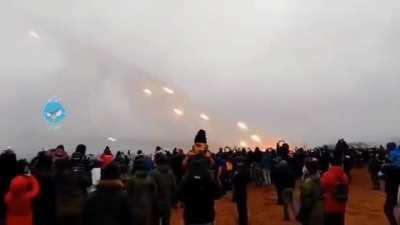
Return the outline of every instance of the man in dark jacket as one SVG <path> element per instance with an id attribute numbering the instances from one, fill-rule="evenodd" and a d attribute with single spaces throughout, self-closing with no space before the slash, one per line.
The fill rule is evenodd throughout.
<path id="1" fill-rule="evenodd" d="M 379 153 L 374 154 L 371 158 L 368 169 L 370 176 L 372 185 L 374 190 L 380 190 L 380 184 L 379 177 L 378 175 L 384 162 L 384 155 Z"/>
<path id="2" fill-rule="evenodd" d="M 56 217 L 56 225 L 81 225 L 81 215 L 84 202 L 85 198 L 86 191 L 84 183 L 81 179 L 73 174 L 72 169 L 72 164 L 70 160 L 58 159 L 60 160 L 55 161 L 55 172 L 54 181 L 55 185 Z"/>
<path id="3" fill-rule="evenodd" d="M 86 155 L 86 146 L 82 144 L 81 144 L 76 147 L 76 151 L 71 155 L 72 171 L 74 175 L 82 179 L 83 184 L 85 190 L 92 185 L 92 180 L 91 173 L 90 162 L 87 156 Z"/>
<path id="4" fill-rule="evenodd" d="M 128 193 L 128 198 L 131 204 L 133 212 L 134 220 L 134 224 L 147 225 L 152 225 L 157 224 L 156 204 L 157 190 L 157 185 L 153 178 L 149 175 L 148 171 L 148 167 L 145 161 L 139 160 L 135 162 L 133 175 L 127 178 L 125 185 Z"/>
<path id="5" fill-rule="evenodd" d="M 194 144 L 192 147 L 192 149 L 187 155 L 183 161 L 182 165 L 183 164 L 184 168 L 188 168 L 193 161 L 201 162 L 203 165 L 203 167 L 208 167 L 209 170 L 213 170 L 212 169 L 215 163 L 214 159 L 213 159 L 209 150 L 209 147 L 207 143 L 207 139 L 205 130 L 199 130 L 195 137 Z"/>
<path id="6" fill-rule="evenodd" d="M 45 154 L 45 152 L 40 152 L 35 160 L 36 162 L 33 169 L 33 174 L 37 179 L 39 183 L 41 191 L 38 196 L 34 199 L 33 203 L 34 225 L 55 225 L 55 219 L 55 184 L 54 179 L 52 175 L 52 166 L 53 162 L 51 156 Z"/>
<path id="7" fill-rule="evenodd" d="M 16 176 L 17 170 L 17 161 L 16 154 L 10 150 L 7 150 L 0 155 L 0 209 L 0 225 L 3 225 L 5 222 L 5 217 L 6 217 L 5 213 L 6 209 L 4 201 L 5 195 L 8 190 L 10 184 L 12 179 Z"/>
<path id="8" fill-rule="evenodd" d="M 184 203 L 184 217 L 185 225 L 192 225 L 196 224 L 213 225 L 215 218 L 215 200 L 220 197 L 221 189 L 213 177 L 209 170 L 205 167 L 203 162 L 194 160 L 189 166 L 188 171 L 186 175 L 183 179 L 179 192 L 179 196 L 180 200 Z"/>
<path id="9" fill-rule="evenodd" d="M 133 217 L 130 204 L 129 203 L 127 195 L 123 188 L 123 184 L 120 178 L 120 169 L 114 162 L 102 169 L 101 180 L 97 187 L 97 190 L 89 196 L 83 211 L 83 225 L 133 225 Z"/>
<path id="10" fill-rule="evenodd" d="M 176 182 L 175 177 L 171 169 L 167 163 L 167 159 L 165 155 L 159 153 L 156 159 L 157 168 L 150 173 L 157 185 L 157 190 L 158 190 L 156 198 L 157 209 L 157 213 L 158 217 L 157 221 L 161 221 L 161 225 L 170 225 L 171 210 L 175 200 L 176 188 Z"/>
<path id="11" fill-rule="evenodd" d="M 171 167 L 176 179 L 177 184 L 180 184 L 183 176 L 184 172 L 182 164 L 185 157 L 182 150 L 180 148 L 179 150 L 175 149 L 174 148 L 173 154 L 171 160 Z"/>
<path id="12" fill-rule="evenodd" d="M 247 225 L 248 223 L 248 219 L 247 196 L 247 186 L 250 180 L 250 173 L 248 169 L 248 166 L 242 158 L 238 158 L 236 163 L 233 178 L 233 196 L 235 203 L 236 201 L 239 218 L 239 225 Z"/>
<path id="13" fill-rule="evenodd" d="M 294 172 L 288 164 L 288 162 L 284 160 L 283 160 L 278 163 L 278 164 L 273 171 L 273 177 L 275 177 L 275 184 L 277 192 L 278 202 L 278 204 L 283 204 L 282 192 L 286 189 L 294 189 L 295 187 L 295 174 Z"/>

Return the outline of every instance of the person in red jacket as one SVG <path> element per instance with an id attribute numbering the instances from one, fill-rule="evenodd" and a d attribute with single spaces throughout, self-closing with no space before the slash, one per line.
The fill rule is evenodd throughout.
<path id="1" fill-rule="evenodd" d="M 323 175 L 321 180 L 323 188 L 324 195 L 325 217 L 325 225 L 345 225 L 345 216 L 346 206 L 348 198 L 348 191 L 349 181 L 347 176 L 342 168 L 336 163 L 325 173 Z"/>
<path id="2" fill-rule="evenodd" d="M 40 189 L 39 184 L 36 178 L 32 176 L 26 175 L 21 175 L 14 178 L 11 183 L 8 192 L 5 197 L 5 201 L 7 208 L 7 212 L 6 225 L 33 225 L 32 201 L 39 193 Z"/>
<path id="3" fill-rule="evenodd" d="M 106 146 L 106 147 L 103 153 L 100 157 L 100 160 L 103 168 L 107 166 L 113 162 L 114 158 L 112 153 L 109 147 L 110 146 Z"/>

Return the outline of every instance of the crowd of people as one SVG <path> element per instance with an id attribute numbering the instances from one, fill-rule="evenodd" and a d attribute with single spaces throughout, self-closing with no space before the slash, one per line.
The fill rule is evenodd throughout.
<path id="1" fill-rule="evenodd" d="M 350 196 L 351 171 L 353 167 L 367 164 L 373 189 L 380 189 L 380 181 L 385 181 L 386 200 L 384 211 L 391 225 L 398 225 L 394 211 L 398 203 L 398 196 L 400 181 L 400 150 L 395 143 L 388 143 L 387 148 L 357 149 L 351 147 L 343 140 L 339 140 L 333 150 L 326 146 L 309 150 L 300 149 L 291 150 L 287 143 L 279 142 L 275 149 L 222 148 L 214 153 L 208 149 L 206 134 L 204 130 L 200 130 L 195 137 L 194 144 L 191 150 L 185 154 L 182 149 L 175 149 L 171 152 L 157 147 L 153 156 L 146 155 L 140 150 L 134 154 L 130 151 L 113 153 L 107 146 L 99 157 L 86 153 L 86 145 L 78 145 L 70 156 L 61 145 L 54 149 L 40 152 L 30 162 L 18 158 L 12 150 L 4 151 L 0 156 L 0 225 L 165 225 L 169 225 L 173 209 L 179 207 L 183 207 L 183 220 L 185 225 L 214 225 L 216 214 L 215 201 L 230 192 L 237 207 L 238 225 L 247 225 L 249 221 L 248 214 L 248 184 L 252 182 L 259 188 L 272 185 L 276 188 L 277 204 L 282 205 L 282 220 L 294 219 L 303 225 L 344 225 L 347 202 Z M 296 185 L 300 192 L 298 205 L 295 196 Z"/>

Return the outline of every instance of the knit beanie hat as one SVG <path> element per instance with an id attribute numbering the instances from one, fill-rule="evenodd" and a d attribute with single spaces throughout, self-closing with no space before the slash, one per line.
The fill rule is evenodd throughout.
<path id="1" fill-rule="evenodd" d="M 205 130 L 201 129 L 202 130 L 199 130 L 195 138 L 194 142 L 197 143 L 207 144 L 207 141 L 206 134 Z"/>

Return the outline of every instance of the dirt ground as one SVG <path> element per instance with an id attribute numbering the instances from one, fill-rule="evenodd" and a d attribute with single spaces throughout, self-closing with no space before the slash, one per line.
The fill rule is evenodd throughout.
<path id="1" fill-rule="evenodd" d="M 357 169 L 353 171 L 353 182 L 351 188 L 350 199 L 346 216 L 346 225 L 383 225 L 388 224 L 383 213 L 384 193 L 377 191 L 373 191 L 370 182 L 368 174 L 365 170 Z M 283 222 L 283 213 L 281 208 L 275 204 L 276 200 L 274 189 L 272 187 L 260 188 L 251 187 L 249 195 L 249 213 L 250 225 L 295 225 L 295 222 Z M 230 201 L 230 197 L 226 196 L 217 202 L 217 214 L 216 225 L 236 225 L 237 217 L 234 204 Z M 182 218 L 182 210 L 178 210 L 174 212 L 172 225 L 183 225 L 181 218 Z"/>

